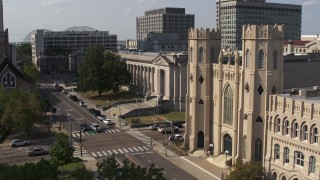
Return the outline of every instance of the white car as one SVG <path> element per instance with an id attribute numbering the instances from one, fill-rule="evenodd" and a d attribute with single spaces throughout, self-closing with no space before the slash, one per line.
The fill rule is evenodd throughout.
<path id="1" fill-rule="evenodd" d="M 108 125 L 114 125 L 114 123 L 110 120 L 112 119 L 109 119 L 105 118 L 104 120 L 103 118 L 103 123 L 107 124 Z"/>
<path id="2" fill-rule="evenodd" d="M 85 104 L 83 101 L 79 101 L 79 106 L 84 107 L 85 105 Z"/>
<path id="3" fill-rule="evenodd" d="M 11 141 L 10 144 L 11 147 L 26 146 L 30 145 L 31 144 L 27 141 L 18 139 L 15 139 Z"/>
<path id="4" fill-rule="evenodd" d="M 106 116 L 102 114 L 98 115 L 97 117 L 100 121 L 104 121 L 102 120 L 106 119 Z"/>
<path id="5" fill-rule="evenodd" d="M 92 129 L 97 132 L 101 132 L 102 130 L 102 129 L 100 125 L 96 123 L 92 123 L 91 126 Z"/>
<path id="6" fill-rule="evenodd" d="M 172 141 L 182 141 L 180 142 L 184 141 L 184 137 L 182 135 L 178 134 L 174 134 L 174 135 L 169 137 L 169 140 Z"/>
<path id="7" fill-rule="evenodd" d="M 176 126 L 172 126 L 172 129 L 171 126 L 160 126 L 158 129 L 159 132 L 163 133 L 167 132 L 165 133 L 178 132 L 179 130 L 180 129 Z"/>

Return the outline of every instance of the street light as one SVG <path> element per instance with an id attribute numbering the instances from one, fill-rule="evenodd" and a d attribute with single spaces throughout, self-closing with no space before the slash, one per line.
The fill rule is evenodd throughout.
<path id="1" fill-rule="evenodd" d="M 213 150 L 214 146 L 215 145 L 211 144 L 209 146 L 210 152 L 212 157 L 213 155 Z"/>
<path id="2" fill-rule="evenodd" d="M 229 153 L 229 151 L 227 150 L 225 151 L 226 159 L 225 163 L 227 164 L 227 157 Z"/>

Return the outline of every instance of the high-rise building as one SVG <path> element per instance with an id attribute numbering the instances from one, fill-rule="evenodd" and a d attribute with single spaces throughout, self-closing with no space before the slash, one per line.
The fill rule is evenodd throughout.
<path id="1" fill-rule="evenodd" d="M 46 51 L 53 48 L 56 49 L 61 49 L 68 52 L 72 53 L 79 52 L 83 53 L 86 48 L 96 44 L 100 44 L 104 46 L 106 50 L 117 51 L 117 35 L 110 35 L 108 31 L 99 31 L 88 27 L 83 26 L 81 27 L 71 27 L 64 31 L 49 31 L 47 32 L 43 30 L 39 30 L 31 35 L 32 55 L 32 60 L 34 64 L 39 65 L 38 56 L 42 55 L 46 55 Z"/>
<path id="2" fill-rule="evenodd" d="M 301 33 L 301 22 L 302 6 L 300 5 L 283 4 L 275 3 L 267 3 L 266 0 L 216 0 L 217 13 L 216 20 L 216 26 L 221 28 L 222 43 L 221 47 L 224 48 L 238 49 L 242 49 L 242 43 L 241 39 L 242 35 L 242 26 L 248 24 L 254 24 L 258 25 L 262 24 L 266 25 L 283 24 L 285 28 L 284 35 L 284 39 L 300 39 Z"/>
<path id="3" fill-rule="evenodd" d="M 190 14 L 185 14 L 185 8 L 168 8 L 155 9 L 155 10 L 146 11 L 144 16 L 141 17 L 137 17 L 136 21 L 138 49 L 142 50 L 153 51 L 162 51 L 183 50 L 187 50 L 188 46 L 188 29 L 194 26 L 194 15 Z"/>

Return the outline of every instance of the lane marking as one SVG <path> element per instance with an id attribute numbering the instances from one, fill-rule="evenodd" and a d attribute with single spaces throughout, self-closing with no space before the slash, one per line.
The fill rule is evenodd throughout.
<path id="1" fill-rule="evenodd" d="M 144 151 L 144 149 L 140 147 L 138 147 L 139 150 Z"/>
<path id="2" fill-rule="evenodd" d="M 135 152 L 130 148 L 128 148 L 130 152 Z"/>
<path id="3" fill-rule="evenodd" d="M 97 152 L 98 156 L 102 157 L 103 155 L 99 152 Z"/>
<path id="4" fill-rule="evenodd" d="M 116 150 L 111 150 L 115 153 L 113 154 L 119 154 Z"/>
<path id="5" fill-rule="evenodd" d="M 117 149 L 120 153 L 124 153 L 121 149 Z"/>
<path id="6" fill-rule="evenodd" d="M 126 152 L 124 153 L 128 153 L 130 152 L 126 149 L 124 148 L 122 149 Z"/>
<path id="7" fill-rule="evenodd" d="M 138 152 L 140 151 L 135 147 L 133 147 L 134 150 Z"/>
<path id="8" fill-rule="evenodd" d="M 90 153 L 94 156 L 92 157 L 97 157 L 97 156 L 94 152 Z"/>
<path id="9" fill-rule="evenodd" d="M 106 151 L 111 155 L 114 154 L 109 150 Z"/>
<path id="10" fill-rule="evenodd" d="M 105 155 L 103 156 L 105 156 L 109 155 L 104 151 L 101 152 Z"/>

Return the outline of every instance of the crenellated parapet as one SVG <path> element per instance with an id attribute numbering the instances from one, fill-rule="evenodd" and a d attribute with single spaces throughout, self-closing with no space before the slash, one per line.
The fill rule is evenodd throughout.
<path id="1" fill-rule="evenodd" d="M 221 32 L 220 28 L 214 28 L 210 30 L 210 28 L 202 29 L 204 28 L 190 28 L 189 30 L 189 34 L 188 38 L 191 39 L 212 39 L 221 40 Z"/>
<path id="2" fill-rule="evenodd" d="M 283 39 L 284 37 L 284 25 L 280 25 L 276 24 L 274 25 L 244 25 L 243 28 L 243 39 L 271 39 L 269 38 L 278 39 Z"/>

